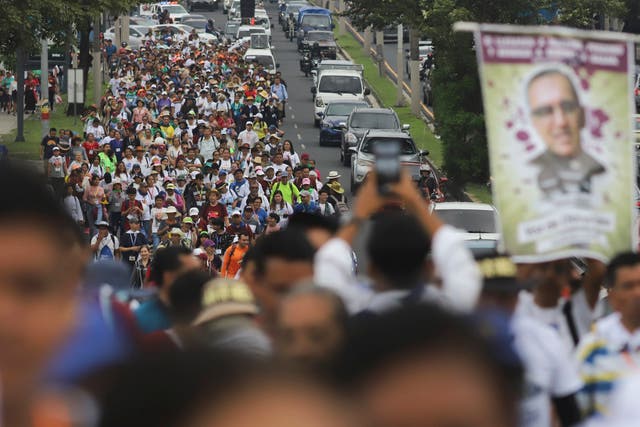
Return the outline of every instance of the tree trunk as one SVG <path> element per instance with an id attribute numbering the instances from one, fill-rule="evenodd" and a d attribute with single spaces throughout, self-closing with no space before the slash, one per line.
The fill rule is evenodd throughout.
<path id="1" fill-rule="evenodd" d="M 84 89 L 83 99 L 86 100 L 86 95 L 89 69 L 90 65 L 90 42 L 89 38 L 90 34 L 90 18 L 88 18 L 80 32 L 79 55 L 79 62 L 78 66 L 83 70 L 83 91 Z M 98 37 L 98 33 L 94 32 L 94 36 Z"/>

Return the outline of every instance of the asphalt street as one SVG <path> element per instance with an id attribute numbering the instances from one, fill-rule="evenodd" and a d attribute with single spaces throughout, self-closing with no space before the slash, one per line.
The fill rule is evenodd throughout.
<path id="1" fill-rule="evenodd" d="M 352 196 L 348 194 L 350 170 L 339 162 L 339 151 L 338 147 L 327 146 L 319 147 L 319 128 L 313 126 L 313 103 L 311 91 L 312 83 L 312 77 L 305 77 L 299 68 L 299 61 L 300 57 L 297 51 L 295 41 L 289 42 L 278 23 L 278 15 L 277 4 L 265 3 L 265 8 L 274 27 L 272 31 L 272 40 L 273 52 L 276 62 L 280 64 L 279 68 L 286 83 L 289 97 L 285 120 L 282 128 L 285 132 L 284 137 L 293 141 L 294 149 L 300 154 L 309 153 L 310 157 L 315 160 L 322 179 L 332 170 L 338 171 L 341 176 L 340 181 L 347 191 L 347 197 L 351 203 Z M 358 260 L 360 273 L 366 273 L 367 263 L 364 248 L 368 224 L 355 242 L 355 250 Z M 219 11 L 202 13 L 208 17 L 213 17 L 216 28 L 224 28 L 227 18 L 220 7 Z"/>

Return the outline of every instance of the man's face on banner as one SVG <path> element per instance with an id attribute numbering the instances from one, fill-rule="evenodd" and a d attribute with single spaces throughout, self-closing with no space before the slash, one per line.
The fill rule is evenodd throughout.
<path id="1" fill-rule="evenodd" d="M 580 131 L 584 125 L 584 110 L 580 105 L 574 89 L 569 79 L 560 73 L 550 73 L 535 78 L 529 83 L 528 96 L 532 122 L 534 127 L 550 151 L 554 154 L 561 157 L 573 157 L 579 154 L 581 150 L 580 141 Z"/>

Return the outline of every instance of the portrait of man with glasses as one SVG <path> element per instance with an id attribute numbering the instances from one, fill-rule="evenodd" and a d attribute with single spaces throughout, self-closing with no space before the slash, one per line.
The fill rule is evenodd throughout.
<path id="1" fill-rule="evenodd" d="M 539 170 L 537 181 L 540 189 L 546 197 L 555 200 L 573 200 L 581 194 L 591 194 L 593 177 L 605 173 L 605 166 L 582 148 L 581 131 L 585 125 L 585 111 L 571 78 L 563 71 L 557 68 L 548 68 L 537 73 L 528 81 L 526 94 L 531 124 L 540 139 L 545 145 L 545 151 L 531 161 Z"/>

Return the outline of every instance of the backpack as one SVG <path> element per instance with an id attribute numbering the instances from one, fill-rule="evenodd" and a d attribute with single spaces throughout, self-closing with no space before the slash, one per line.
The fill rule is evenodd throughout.
<path id="1" fill-rule="evenodd" d="M 338 199 L 334 196 L 331 196 L 334 201 L 335 201 L 336 211 L 341 215 L 346 213 L 350 210 L 347 204 L 344 200 L 344 198 Z"/>

